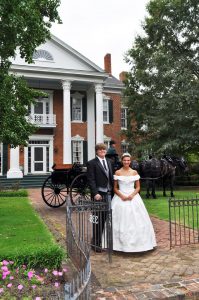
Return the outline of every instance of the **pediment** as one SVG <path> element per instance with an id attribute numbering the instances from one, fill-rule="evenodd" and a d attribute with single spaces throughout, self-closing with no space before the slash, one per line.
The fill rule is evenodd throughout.
<path id="1" fill-rule="evenodd" d="M 47 42 L 39 46 L 35 51 L 33 55 L 34 63 L 32 64 L 27 64 L 24 59 L 20 57 L 19 51 L 17 51 L 15 60 L 11 61 L 15 65 L 23 66 L 28 66 L 52 69 L 59 69 L 79 71 L 92 72 L 104 72 L 104 70 L 99 67 L 94 63 L 81 54 L 77 51 L 53 35 L 51 35 L 51 39 L 46 41 Z"/>

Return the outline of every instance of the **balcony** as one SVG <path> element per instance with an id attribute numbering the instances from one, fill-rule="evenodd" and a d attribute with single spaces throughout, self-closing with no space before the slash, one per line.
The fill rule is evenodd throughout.
<path id="1" fill-rule="evenodd" d="M 30 123 L 40 127 L 47 127 L 49 128 L 56 127 L 56 115 L 54 114 L 29 114 L 31 115 L 27 116 L 27 119 Z"/>

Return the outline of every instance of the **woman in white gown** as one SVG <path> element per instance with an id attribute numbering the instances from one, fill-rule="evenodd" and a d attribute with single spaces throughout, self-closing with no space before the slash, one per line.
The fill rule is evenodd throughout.
<path id="1" fill-rule="evenodd" d="M 152 249 L 156 246 L 156 242 L 154 230 L 150 219 L 147 211 L 141 198 L 139 194 L 140 188 L 140 184 L 139 179 L 140 177 L 136 171 L 130 168 L 131 161 L 131 157 L 129 153 L 124 153 L 122 156 L 122 161 L 123 167 L 117 171 L 114 176 L 114 196 L 112 200 L 112 213 L 113 235 L 113 250 L 127 252 L 138 252 L 147 251 Z"/>

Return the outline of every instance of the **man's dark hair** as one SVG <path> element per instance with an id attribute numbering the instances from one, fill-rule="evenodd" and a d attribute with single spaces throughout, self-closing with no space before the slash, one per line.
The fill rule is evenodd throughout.
<path id="1" fill-rule="evenodd" d="M 110 145 L 116 144 L 117 143 L 113 140 L 111 140 L 110 143 Z"/>

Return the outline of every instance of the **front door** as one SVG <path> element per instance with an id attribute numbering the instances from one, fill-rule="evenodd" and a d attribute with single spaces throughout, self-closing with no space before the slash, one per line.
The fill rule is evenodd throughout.
<path id="1" fill-rule="evenodd" d="M 47 169 L 46 167 L 47 165 L 46 148 L 48 147 L 44 146 L 32 146 L 31 149 L 31 159 L 32 157 L 31 164 L 32 173 L 46 173 Z"/>

